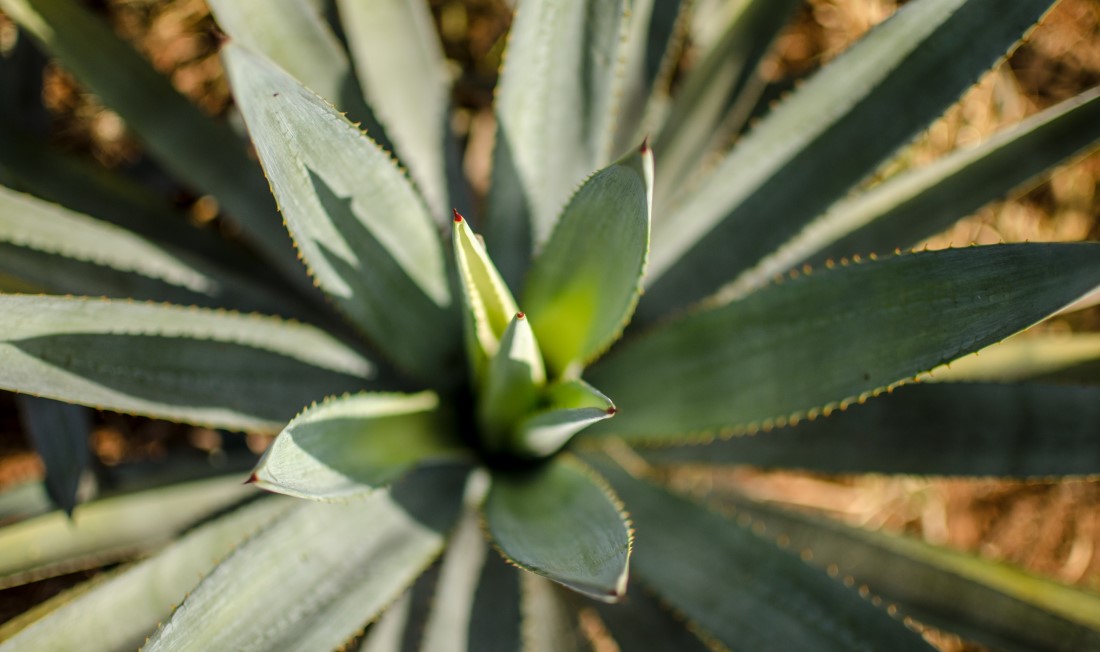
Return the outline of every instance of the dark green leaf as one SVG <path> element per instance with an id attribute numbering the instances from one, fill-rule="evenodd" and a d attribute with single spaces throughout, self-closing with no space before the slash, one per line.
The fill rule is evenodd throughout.
<path id="1" fill-rule="evenodd" d="M 849 652 L 856 650 L 931 650 L 921 637 L 821 571 L 809 567 L 797 557 L 706 508 L 645 481 L 633 477 L 605 458 L 598 466 L 629 506 L 641 537 L 634 563 L 634 572 L 661 597 L 729 648 L 753 650 L 834 650 Z"/>
<path id="2" fill-rule="evenodd" d="M 1032 477 L 1100 474 L 1100 388 L 1022 384 L 939 383 L 910 385 L 835 414 L 755 436 L 736 437 L 708 444 L 643 450 L 644 457 L 655 462 L 698 462 L 710 464 L 746 464 L 767 468 L 791 468 L 833 473 L 888 473 L 942 475 Z"/>
<path id="3" fill-rule="evenodd" d="M 680 652 L 706 652 L 711 649 L 691 631 L 699 629 L 697 625 L 686 622 L 682 616 L 678 617 L 645 588 L 635 585 L 621 604 L 611 605 L 598 604 L 596 608 L 620 650 L 664 650 Z"/>
<path id="4" fill-rule="evenodd" d="M 750 433 L 799 418 L 824 414 L 1000 340 L 1039 321 L 1100 284 L 1100 244 L 1064 244 L 1004 245 L 902 255 L 815 273 L 769 287 L 741 300 L 699 311 L 654 330 L 618 350 L 586 374 L 590 381 L 614 399 L 620 411 L 614 419 L 594 426 L 585 433 L 614 433 L 635 440 L 671 439 L 689 433 Z"/>
<path id="5" fill-rule="evenodd" d="M 487 525 L 495 543 L 506 557 L 521 567 L 555 581 L 584 594 L 603 601 L 616 601 L 625 594 L 631 542 L 630 529 L 617 500 L 600 478 L 591 470 L 572 457 L 560 457 L 535 470 L 513 473 L 495 472 L 484 508 Z"/>
<path id="6" fill-rule="evenodd" d="M 18 404 L 23 423 L 36 450 L 42 459 L 46 470 L 46 489 L 55 505 L 70 515 L 78 500 L 78 493 L 90 460 L 88 441 L 92 426 L 92 414 L 87 408 L 30 396 L 19 396 Z"/>

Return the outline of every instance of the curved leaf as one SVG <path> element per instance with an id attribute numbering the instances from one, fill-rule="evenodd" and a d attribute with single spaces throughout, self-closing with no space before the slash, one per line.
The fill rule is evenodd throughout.
<path id="1" fill-rule="evenodd" d="M 427 3 L 402 0 L 374 0 L 366 2 L 340 0 L 337 4 L 360 83 L 366 98 L 392 140 L 398 156 L 409 168 L 433 216 L 442 224 L 448 216 L 448 198 L 447 155 L 453 146 L 449 132 L 450 78 Z"/>
<path id="2" fill-rule="evenodd" d="M 274 211 L 267 185 L 246 153 L 245 146 L 227 125 L 212 121 L 173 88 L 167 78 L 159 74 L 127 44 L 118 39 L 105 24 L 73 0 L 0 0 L 2 10 L 43 44 L 48 51 L 59 58 L 67 70 L 90 87 L 103 102 L 117 111 L 165 168 L 197 190 L 214 195 L 243 230 L 243 234 L 290 281 L 307 292 L 311 290 Z"/>
<path id="3" fill-rule="evenodd" d="M 449 432 L 450 424 L 440 416 L 438 397 L 430 391 L 417 394 L 358 394 L 331 399 L 306 409 L 291 421 L 268 449 L 252 474 L 252 482 L 262 489 L 313 500 L 333 500 L 370 492 L 395 480 L 417 465 L 459 461 L 465 458 L 464 450 L 456 435 Z"/>
<path id="4" fill-rule="evenodd" d="M 688 433 L 750 433 L 807 416 L 821 415 L 998 341 L 1041 320 L 1100 284 L 1100 244 L 1006 245 L 901 255 L 820 272 L 768 287 L 744 299 L 697 312 L 667 324 L 621 348 L 590 371 L 588 379 L 615 400 L 620 411 L 613 420 L 593 426 L 584 435 L 613 433 L 635 440 L 673 439 Z"/>
<path id="5" fill-rule="evenodd" d="M 483 443 L 494 453 L 515 447 L 514 429 L 518 421 L 535 408 L 539 398 L 539 391 L 545 383 L 545 372 L 537 343 L 524 313 L 517 313 L 502 336 L 499 348 L 487 365 L 485 376 L 478 398 L 477 413 Z"/>
<path id="6" fill-rule="evenodd" d="M 512 289 L 517 289 L 533 252 L 547 239 L 565 202 L 585 176 L 611 162 L 612 125 L 619 82 L 620 52 L 627 25 L 627 3 L 623 0 L 524 0 L 514 18 L 495 100 L 497 126 L 485 237 L 497 266 Z"/>
<path id="7" fill-rule="evenodd" d="M 907 248 L 951 225 L 955 221 L 1035 177 L 1052 166 L 1100 141 L 1100 87 L 1070 99 L 1000 132 L 975 147 L 954 152 L 926 166 L 899 174 L 860 194 L 839 202 L 775 252 L 721 291 L 736 296 L 765 285 L 775 275 L 806 262 L 817 265 L 830 258 Z"/>
<path id="8" fill-rule="evenodd" d="M 755 436 L 736 437 L 701 445 L 640 450 L 646 459 L 656 462 L 698 462 L 710 464 L 746 464 L 766 468 L 793 468 L 829 473 L 876 473 L 1016 477 L 1100 475 L 1100 388 L 1025 384 L 936 383 L 900 387 L 891 393 L 831 415 Z"/>
<path id="9" fill-rule="evenodd" d="M 673 213 L 654 222 L 652 259 L 646 299 L 639 308 L 639 317 L 646 322 L 708 295 L 771 252 L 845 194 L 943 112 L 1024 34 L 1052 4 L 1052 0 L 1021 0 L 1008 5 L 998 0 L 924 0 L 907 4 L 788 97 L 740 142 L 708 178 L 689 191 Z"/>
<path id="10" fill-rule="evenodd" d="M 29 396 L 17 396 L 17 403 L 22 422 L 37 452 L 42 459 L 46 472 L 45 484 L 49 495 L 54 504 L 71 516 L 78 499 L 78 491 L 87 471 L 91 457 L 88 442 L 92 427 L 92 414 L 87 408 Z"/>
<path id="11" fill-rule="evenodd" d="M 0 295 L 0 388 L 101 408 L 229 429 L 276 431 L 302 406 L 329 395 L 366 387 L 374 367 L 362 356 L 322 332 L 303 324 L 260 316 L 163 305 L 93 299 Z"/>
<path id="12" fill-rule="evenodd" d="M 1100 646 L 1100 595 L 1037 577 L 1010 566 L 934 546 L 912 538 L 859 529 L 731 496 L 727 502 L 757 527 L 765 528 L 765 537 L 784 537 L 792 550 L 811 550 L 810 563 L 817 566 L 831 566 L 830 574 L 850 578 L 846 583 L 865 585 L 875 594 L 888 601 L 895 602 L 902 612 L 927 624 L 959 633 L 994 648 L 1019 652 L 1038 650 L 1082 651 Z"/>
<path id="13" fill-rule="evenodd" d="M 608 397 L 581 380 L 555 382 L 547 387 L 545 398 L 547 406 L 521 422 L 516 432 L 518 454 L 537 458 L 546 457 L 561 449 L 574 435 L 590 425 L 613 416 L 617 409 Z"/>
<path id="14" fill-rule="evenodd" d="M 249 491 L 241 486 L 240 479 L 222 477 L 126 496 L 97 501 L 76 507 L 71 519 L 58 511 L 0 529 L 0 586 L 12 586 L 86 568 L 93 568 L 132 557 L 162 544 L 211 512 L 228 506 L 247 497 Z"/>
<path id="15" fill-rule="evenodd" d="M 672 494 L 649 482 L 634 478 L 606 458 L 597 465 L 628 504 L 644 541 L 635 554 L 634 572 L 664 600 L 676 605 L 677 609 L 729 648 L 760 650 L 867 650 L 932 650 L 921 637 L 824 573 L 805 565 L 799 558 L 696 503 Z M 693 542 L 685 551 L 684 541 Z"/>
<path id="16" fill-rule="evenodd" d="M 266 497 L 196 529 L 157 554 L 110 577 L 86 591 L 78 587 L 75 594 L 63 593 L 26 616 L 41 616 L 32 622 L 10 621 L 0 628 L 0 638 L 8 652 L 77 649 L 87 652 L 109 652 L 122 649 L 137 649 L 160 622 L 168 618 L 172 610 L 215 564 L 261 527 L 290 511 L 291 501 Z M 158 510 L 167 506 L 158 501 Z"/>
<path id="17" fill-rule="evenodd" d="M 522 300 L 549 368 L 556 375 L 577 375 L 581 366 L 603 352 L 619 335 L 632 314 L 641 291 L 641 284 L 649 247 L 649 231 L 652 200 L 653 160 L 651 151 L 644 143 L 638 152 L 632 153 L 589 178 L 569 202 L 528 274 Z"/>
<path id="18" fill-rule="evenodd" d="M 196 588 L 143 649 L 147 652 L 228 649 L 242 651 L 280 649 L 320 650 L 341 647 L 405 590 L 442 550 L 445 535 L 459 513 L 465 470 L 423 469 L 390 490 L 376 492 L 349 504 L 299 503 L 290 513 L 261 531 L 216 567 Z"/>
<path id="19" fill-rule="evenodd" d="M 495 472 L 484 508 L 486 522 L 495 543 L 506 557 L 518 566 L 553 580 L 581 593 L 605 602 L 616 602 L 625 594 L 631 542 L 630 527 L 615 496 L 595 473 L 571 457 L 559 458 L 536 470 L 512 474 Z"/>
<path id="20" fill-rule="evenodd" d="M 457 367 L 457 312 L 444 262 L 442 243 L 420 198 L 387 154 L 320 98 L 264 58 L 232 43 L 222 50 L 233 90 L 288 226 L 316 282 L 370 339 L 399 365 L 424 380 L 438 384 L 448 383 L 447 372 Z"/>

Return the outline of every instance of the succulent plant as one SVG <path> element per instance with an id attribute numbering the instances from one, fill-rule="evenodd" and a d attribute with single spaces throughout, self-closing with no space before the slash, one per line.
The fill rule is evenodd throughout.
<path id="1" fill-rule="evenodd" d="M 155 555 L 59 596 L 0 628 L 4 649 L 125 649 L 169 650 L 336 649 L 366 632 L 362 650 L 571 650 L 601 638 L 624 649 L 929 649 L 910 618 L 1007 650 L 1100 648 L 1100 596 L 912 539 L 845 526 L 734 495 L 724 504 L 703 502 L 668 485 L 670 464 L 749 465 L 828 472 L 1045 477 L 1100 473 L 1096 386 L 1058 383 L 1100 352 L 1092 336 L 1016 338 L 968 358 L 1059 311 L 1100 286 L 1100 244 L 1019 244 L 911 252 L 912 245 L 1100 139 L 1100 93 L 1093 90 L 928 166 L 875 174 L 1009 50 L 1053 3 L 1039 0 L 914 0 L 763 113 L 758 64 L 798 3 L 747 0 L 713 17 L 725 27 L 668 96 L 687 2 L 520 0 L 496 96 L 492 178 L 482 222 L 465 186 L 449 125 L 449 78 L 425 3 L 338 0 L 334 24 L 309 0 L 211 0 L 232 92 L 266 179 L 233 129 L 202 114 L 75 0 L 0 0 L 0 8 L 119 113 L 164 170 L 220 203 L 244 245 L 176 220 L 144 187 L 64 157 L 7 121 L 0 142 L 0 341 L 0 388 L 69 403 L 228 430 L 279 433 L 248 479 L 268 496 L 232 476 L 124 494 L 75 507 L 74 525 L 51 513 L 0 529 L 4 586 L 160 546 Z M 74 447 L 87 433 L 86 415 L 31 400 L 27 420 L 56 454 L 54 496 L 72 508 Z M 24 69 L 9 51 L 2 83 L 15 90 Z"/>

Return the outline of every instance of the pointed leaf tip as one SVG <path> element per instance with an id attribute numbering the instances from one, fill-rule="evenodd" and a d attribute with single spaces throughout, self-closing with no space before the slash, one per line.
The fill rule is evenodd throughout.
<path id="1" fill-rule="evenodd" d="M 643 140 L 639 148 L 639 154 L 643 156 L 647 155 L 650 151 L 649 141 L 649 137 L 647 134 L 643 139 Z"/>
<path id="2" fill-rule="evenodd" d="M 521 320 L 525 318 L 525 316 L 526 316 L 524 312 L 517 312 L 516 315 L 516 319 Z"/>
<path id="3" fill-rule="evenodd" d="M 241 484 L 246 485 L 256 484 L 260 480 L 256 472 L 254 472 Z"/>
<path id="4" fill-rule="evenodd" d="M 612 406 L 608 407 L 605 411 L 608 416 L 613 416 L 618 412 L 618 408 L 612 405 Z"/>
<path id="5" fill-rule="evenodd" d="M 456 223 L 460 223 L 464 220 L 463 216 L 459 213 L 457 209 L 452 209 L 453 211 L 453 221 Z"/>

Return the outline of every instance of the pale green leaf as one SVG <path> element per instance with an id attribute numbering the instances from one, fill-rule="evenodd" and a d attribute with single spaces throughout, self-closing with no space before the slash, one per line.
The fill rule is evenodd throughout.
<path id="1" fill-rule="evenodd" d="M 101 408 L 237 430 L 278 431 L 298 409 L 327 395 L 366 388 L 375 368 L 358 353 L 313 327 L 269 317 L 154 304 L 94 299 L 0 295 L 0 388 Z"/>
<path id="2" fill-rule="evenodd" d="M 36 481 L 29 481 L 10 486 L 0 492 L 0 524 L 5 524 L 22 520 L 43 514 L 53 509 L 52 501 L 49 496 L 44 482 Z"/>
<path id="3" fill-rule="evenodd" d="M 200 192 L 213 194 L 243 230 L 243 234 L 290 281 L 306 291 L 310 288 L 279 221 L 266 184 L 246 152 L 245 146 L 227 125 L 212 121 L 173 88 L 169 80 L 158 73 L 128 45 L 112 33 L 109 27 L 73 0 L 0 0 L 2 10 L 43 44 L 64 66 L 121 116 L 162 166 Z"/>
<path id="4" fill-rule="evenodd" d="M 446 535 L 459 513 L 465 472 L 446 468 L 422 469 L 391 489 L 379 491 L 347 504 L 323 504 L 303 501 L 288 514 L 254 536 L 208 574 L 146 646 L 145 652 L 172 650 L 321 650 L 341 647 L 399 596 L 443 549 Z"/>
<path id="5" fill-rule="evenodd" d="M 447 164 L 454 145 L 449 131 L 450 77 L 428 4 L 403 0 L 372 0 L 368 2 L 340 0 L 337 4 L 360 83 L 367 100 L 393 142 L 397 155 L 409 168 L 434 218 L 442 224 L 449 215 Z"/>
<path id="6" fill-rule="evenodd" d="M 472 362 L 475 381 L 481 377 L 488 358 L 496 354 L 500 339 L 518 311 L 514 298 L 485 250 L 484 246 L 465 219 L 455 210 L 452 230 L 452 243 L 464 298 L 465 328 L 468 358 Z"/>
<path id="7" fill-rule="evenodd" d="M 480 638 L 470 638 L 478 634 L 472 630 L 472 615 L 476 592 L 484 565 L 490 553 L 479 523 L 478 512 L 472 509 L 465 513 L 448 545 L 448 549 L 444 555 L 437 585 L 427 622 L 423 624 L 424 631 L 420 651 L 425 652 L 444 650 L 451 652 L 487 652 L 488 648 Z"/>
<path id="8" fill-rule="evenodd" d="M 517 453 L 538 458 L 549 456 L 561 448 L 577 433 L 592 424 L 611 417 L 616 413 L 616 408 L 610 399 L 580 379 L 554 383 L 547 387 L 545 399 L 547 406 L 520 423 L 515 432 Z"/>
<path id="9" fill-rule="evenodd" d="M 529 273 L 522 299 L 551 373 L 555 375 L 578 376 L 579 368 L 605 350 L 619 335 L 632 314 L 639 297 L 649 245 L 650 214 L 652 204 L 653 160 L 651 150 L 644 146 L 589 178 L 570 201 Z"/>
<path id="10" fill-rule="evenodd" d="M 562 208 L 576 187 L 587 175 L 611 162 L 612 126 L 620 79 L 620 56 L 627 26 L 627 3 L 623 0 L 522 0 L 515 15 L 494 104 L 497 124 L 486 233 L 488 247 L 509 286 L 516 290 L 532 254 L 548 238 Z"/>
<path id="11" fill-rule="evenodd" d="M 428 382 L 446 385 L 448 371 L 458 368 L 457 315 L 439 236 L 420 198 L 387 154 L 320 98 L 261 56 L 231 43 L 222 50 L 233 90 L 288 226 L 315 280 L 353 322 L 401 367 Z"/>
<path id="12" fill-rule="evenodd" d="M 523 568 L 601 601 L 614 602 L 625 596 L 631 543 L 631 532 L 618 500 L 602 480 L 591 470 L 572 457 L 559 457 L 539 469 L 513 473 L 495 472 L 484 507 L 485 519 L 494 542 L 508 559 Z"/>
<path id="13" fill-rule="evenodd" d="M 78 587 L 77 594 L 63 593 L 26 616 L 39 616 L 28 623 L 21 617 L 0 627 L 0 636 L 6 652 L 79 649 L 83 652 L 108 652 L 124 649 L 137 649 L 158 624 L 171 616 L 172 610 L 214 565 L 261 527 L 288 512 L 292 504 L 288 499 L 266 498 L 232 512 L 194 530 L 152 557 L 109 577 L 86 591 Z M 158 501 L 157 510 L 168 506 Z"/>
<path id="14" fill-rule="evenodd" d="M 604 457 L 597 465 L 629 506 L 639 532 L 644 535 L 634 557 L 633 572 L 661 598 L 730 649 L 767 650 L 871 651 L 932 650 L 920 636 L 823 572 L 810 567 L 788 551 L 692 501 L 679 497 L 648 481 L 635 478 Z"/>
<path id="15" fill-rule="evenodd" d="M 639 308 L 639 318 L 647 321 L 708 295 L 777 248 L 854 187 L 897 150 L 924 129 L 1009 50 L 1052 4 L 1052 0 L 1021 0 L 1007 4 L 999 0 L 924 0 L 907 4 L 800 87 L 748 133 L 707 179 L 687 190 L 674 212 L 655 219 L 652 257 L 646 299 Z"/>
<path id="16" fill-rule="evenodd" d="M 320 13 L 320 7 L 314 6 L 307 0 L 213 0 L 208 4 L 221 29 L 236 42 L 251 50 L 262 54 L 293 76 L 308 88 L 348 115 L 351 120 L 365 120 L 364 127 L 376 142 L 384 143 L 379 137 L 371 110 L 367 107 L 343 45 Z"/>
<path id="17" fill-rule="evenodd" d="M 333 500 L 370 492 L 395 480 L 409 470 L 419 465 L 457 462 L 465 458 L 462 446 L 448 421 L 441 415 L 438 397 L 430 391 L 412 395 L 372 393 L 356 394 L 330 399 L 307 409 L 291 421 L 268 449 L 254 471 L 251 480 L 260 488 L 297 497 L 318 500 Z"/>
<path id="18" fill-rule="evenodd" d="M 829 473 L 876 473 L 1012 477 L 1044 477 L 1100 474 L 1100 388 L 1030 384 L 923 383 L 905 387 L 834 414 L 754 436 L 735 437 L 706 444 L 640 450 L 645 458 L 657 463 L 688 462 L 711 464 L 746 464 L 764 468 L 793 468 Z"/>
<path id="19" fill-rule="evenodd" d="M 239 477 L 222 477 L 131 495 L 97 501 L 77 506 L 70 518 L 60 512 L 54 512 L 0 529 L 0 586 L 8 587 L 82 569 L 93 568 L 132 557 L 161 545 L 211 512 L 228 506 L 247 497 L 250 491 L 242 486 Z"/>
<path id="20" fill-rule="evenodd" d="M 494 453 L 506 450 L 511 443 L 514 427 L 521 418 L 535 408 L 540 388 L 544 385 L 546 378 L 540 353 L 529 323 L 523 313 L 517 313 L 502 337 L 499 348 L 488 364 L 477 407 L 477 413 L 483 441 Z"/>
<path id="21" fill-rule="evenodd" d="M 42 459 L 46 473 L 45 483 L 49 496 L 55 505 L 70 515 L 78 500 L 78 493 L 90 462 L 89 439 L 92 427 L 92 414 L 87 408 L 30 396 L 19 396 L 17 403 L 22 422 L 36 451 Z"/>
<path id="22" fill-rule="evenodd" d="M 912 538 L 859 529 L 734 497 L 722 501 L 753 521 L 755 527 L 764 527 L 768 539 L 783 536 L 792 550 L 811 550 L 810 564 L 822 567 L 833 564 L 837 575 L 852 578 L 852 584 L 867 585 L 872 593 L 898 605 L 900 611 L 926 624 L 956 632 L 998 650 L 1025 652 L 1036 650 L 1062 650 L 1068 652 L 1100 647 L 1100 594 L 1066 586 L 1007 565 L 930 545 Z"/>
<path id="23" fill-rule="evenodd" d="M 1029 333 L 1014 337 L 969 356 L 954 361 L 950 366 L 938 369 L 921 379 L 926 382 L 1051 380 L 1100 383 L 1100 376 L 1096 372 L 1100 362 L 1100 333 Z"/>
<path id="24" fill-rule="evenodd" d="M 889 251 L 910 246 L 940 231 L 989 202 L 1026 183 L 1049 168 L 1100 140 L 1100 87 L 1066 101 L 1002 131 L 974 147 L 956 151 L 928 165 L 899 174 L 865 192 L 839 202 L 774 253 L 722 290 L 736 296 L 765 285 L 773 277 L 805 262 L 817 265 L 830 258 Z"/>
<path id="25" fill-rule="evenodd" d="M 687 74 L 668 108 L 668 112 L 654 141 L 654 148 L 659 154 L 656 194 L 658 206 L 663 206 L 713 149 L 726 146 L 748 118 L 764 86 L 756 69 L 801 0 L 745 0 L 730 14 L 722 36 Z"/>
<path id="26" fill-rule="evenodd" d="M 0 186 L 0 271 L 52 292 L 136 298 L 274 312 L 293 305 L 261 285 L 193 256 L 155 243 L 109 223 L 76 213 Z"/>
<path id="27" fill-rule="evenodd" d="M 555 584 L 539 576 L 523 572 L 520 576 L 522 622 L 521 626 L 522 652 L 587 652 L 589 648 L 581 635 L 577 616 Z"/>
<path id="28" fill-rule="evenodd" d="M 701 310 L 666 324 L 620 348 L 586 375 L 591 382 L 614 399 L 621 412 L 614 418 L 584 433 L 616 434 L 638 440 L 673 438 L 686 433 L 737 433 L 783 425 L 791 419 L 824 414 L 996 342 L 1043 319 L 1100 284 L 1100 245 L 1076 243 L 1004 245 L 901 255 L 816 273 L 770 286 L 742 300 Z"/>

